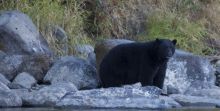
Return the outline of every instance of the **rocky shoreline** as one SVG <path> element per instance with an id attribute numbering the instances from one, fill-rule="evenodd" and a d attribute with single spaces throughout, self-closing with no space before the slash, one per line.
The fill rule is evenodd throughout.
<path id="1" fill-rule="evenodd" d="M 100 62 L 105 54 L 113 47 L 119 44 L 132 42 L 134 41 L 114 39 L 102 41 L 96 44 L 95 48 L 89 45 L 84 45 L 76 46 L 76 51 L 84 56 L 84 58 L 80 58 L 75 56 L 66 56 L 54 59 L 53 54 L 48 45 L 28 16 L 18 11 L 9 11 L 0 13 L 0 96 L 0 107 L 54 107 L 65 108 L 69 107 L 78 108 L 126 108 L 149 109 L 165 109 L 174 108 L 197 107 L 205 107 L 220 108 L 220 89 L 216 84 L 218 80 L 219 69 L 218 60 L 214 63 L 211 63 L 207 57 L 198 56 L 181 50 L 177 50 L 173 58 L 169 62 L 165 82 L 165 86 L 163 90 L 153 86 L 142 87 L 139 83 L 132 85 L 127 85 L 122 87 L 108 88 L 99 88 L 99 77 L 97 72 Z M 161 96 L 161 92 L 162 92 L 169 96 Z"/>

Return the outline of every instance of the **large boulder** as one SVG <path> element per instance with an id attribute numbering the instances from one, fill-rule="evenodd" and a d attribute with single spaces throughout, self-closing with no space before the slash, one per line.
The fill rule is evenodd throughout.
<path id="1" fill-rule="evenodd" d="M 19 71 L 21 64 L 22 66 L 23 60 L 23 56 L 21 55 L 11 55 L 7 56 L 7 54 L 5 57 L 4 55 L 0 61 L 0 71 L 7 79 L 11 80 L 16 76 L 18 71 Z"/>
<path id="2" fill-rule="evenodd" d="M 96 72 L 95 67 L 89 64 L 88 61 L 78 58 L 71 56 L 65 56 L 67 57 L 63 57 L 56 62 L 54 64 L 50 70 L 49 70 L 44 78 L 45 83 L 46 82 L 49 82 L 53 84 L 59 82 L 63 81 L 72 82 L 78 89 L 87 88 L 96 88 L 98 85 L 98 81 Z"/>
<path id="3" fill-rule="evenodd" d="M 6 53 L 0 50 L 0 60 L 4 58 L 3 57 L 7 55 Z"/>
<path id="4" fill-rule="evenodd" d="M 112 88 L 98 89 L 86 90 L 74 92 L 68 94 L 57 103 L 56 106 L 61 107 L 68 107 L 93 108 L 129 108 L 148 109 L 162 109 L 167 108 L 180 107 L 180 105 L 171 98 L 160 97 L 161 90 L 158 88 L 152 86 L 146 87 L 128 86 L 124 86 L 126 87 L 118 87 Z"/>
<path id="5" fill-rule="evenodd" d="M 179 50 L 177 50 L 172 58 L 168 63 L 167 73 L 166 76 L 164 86 L 165 92 L 166 90 L 168 94 L 179 93 L 183 93 L 187 91 L 190 87 L 197 89 L 199 88 L 199 86 L 203 88 L 211 88 L 211 86 L 214 86 L 215 80 L 214 69 L 207 58 L 191 54 L 191 53 Z M 117 40 L 113 39 L 111 40 L 106 40 L 96 44 L 95 50 L 96 54 L 97 64 L 97 70 L 99 66 L 99 65 L 102 60 L 102 59 L 108 51 L 117 45 L 125 43 L 130 43 L 134 41 L 122 40 Z"/>
<path id="6" fill-rule="evenodd" d="M 19 97 L 21 96 L 19 96 L 14 92 L 8 89 L 9 90 L 4 90 L 0 89 L 0 107 L 18 107 L 22 106 L 22 99 Z"/>
<path id="7" fill-rule="evenodd" d="M 96 66 L 96 54 L 94 52 L 90 52 L 92 53 L 89 53 L 87 59 L 86 59 L 92 66 Z"/>
<path id="8" fill-rule="evenodd" d="M 43 78 L 50 67 L 51 61 L 51 60 L 48 56 L 39 54 L 35 54 L 33 55 L 4 55 L 0 61 L 0 73 L 2 73 L 7 79 L 12 80 L 16 77 L 16 75 L 22 72 L 27 72 L 31 74 L 37 81 L 42 81 L 43 79 Z"/>
<path id="9" fill-rule="evenodd" d="M 185 93 L 185 95 L 188 95 L 197 96 L 209 98 L 216 99 L 220 99 L 220 88 L 216 86 L 211 86 L 208 88 L 203 88 L 197 89 L 199 88 L 193 88 L 193 87 L 188 89 Z"/>
<path id="10" fill-rule="evenodd" d="M 52 53 L 49 48 L 47 43 L 41 35 L 32 21 L 28 16 L 18 11 L 5 11 L 1 13 L 0 14 L 0 50 L 1 50 L 8 54 L 42 54 L 51 55 Z"/>
<path id="11" fill-rule="evenodd" d="M 87 58 L 89 54 L 90 53 L 94 52 L 94 50 L 93 46 L 86 44 L 81 44 L 83 45 L 78 45 L 74 46 L 74 51 L 76 52 L 73 52 L 81 57 L 86 58 Z"/>
<path id="12" fill-rule="evenodd" d="M 7 79 L 11 80 L 19 73 L 24 72 L 28 72 L 32 74 L 38 81 L 41 81 L 46 73 L 48 69 L 50 64 L 49 63 L 50 59 L 49 59 L 52 54 L 51 50 L 49 48 L 47 43 L 44 39 L 39 32 L 36 27 L 28 16 L 18 11 L 4 11 L 0 13 L 0 67 L 0 73 L 4 74 L 4 75 Z"/>
<path id="13" fill-rule="evenodd" d="M 178 50 L 177 50 L 174 55 L 170 60 L 168 63 L 168 67 L 165 82 L 165 84 L 167 88 L 168 93 L 185 93 L 189 88 L 194 89 L 213 88 L 211 87 L 215 85 L 215 80 L 214 69 L 210 62 L 207 58 L 201 56 L 197 56 L 190 53 L 185 52 Z"/>
<path id="14" fill-rule="evenodd" d="M 30 89 L 32 86 L 36 84 L 36 82 L 35 78 L 28 73 L 24 72 L 19 74 L 18 74 L 15 78 L 12 83 L 14 84 L 18 84 L 24 88 Z"/>
<path id="15" fill-rule="evenodd" d="M 53 84 L 49 86 L 46 86 L 38 90 L 35 90 L 31 92 L 29 92 L 26 90 L 14 90 L 18 95 L 19 93 L 21 97 L 24 105 L 27 106 L 54 106 L 60 99 L 64 97 L 67 93 L 77 91 L 77 88 L 72 83 L 66 82 L 58 82 L 60 83 Z"/>
<path id="16" fill-rule="evenodd" d="M 20 73 L 22 72 L 26 72 L 32 75 L 38 82 L 42 82 L 44 77 L 49 69 L 50 69 L 52 63 L 52 59 L 49 56 L 40 54 L 35 54 L 33 55 L 24 55 L 23 57 L 23 61 L 20 67 L 18 72 Z"/>
<path id="17" fill-rule="evenodd" d="M 5 90 L 10 90 L 7 85 L 3 83 L 0 81 L 0 90 L 4 90 L 7 91 Z"/>
<path id="18" fill-rule="evenodd" d="M 200 96 L 193 96 L 177 94 L 173 94 L 169 96 L 179 103 L 184 107 L 198 107 L 196 108 L 201 107 L 211 107 L 213 108 L 220 107 L 220 100 L 218 99 L 209 98 Z"/>
<path id="19" fill-rule="evenodd" d="M 0 82 L 0 108 L 3 107 L 17 107 L 22 105 L 22 101 L 20 97 L 14 92 L 9 89 L 4 83 Z"/>
<path id="20" fill-rule="evenodd" d="M 6 85 L 8 85 L 10 82 L 4 75 L 0 73 L 0 82 L 1 82 Z"/>

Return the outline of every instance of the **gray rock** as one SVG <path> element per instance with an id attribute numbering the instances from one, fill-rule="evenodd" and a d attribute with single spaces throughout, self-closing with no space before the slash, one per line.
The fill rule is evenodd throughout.
<path id="1" fill-rule="evenodd" d="M 56 43 L 60 50 L 59 49 L 59 53 L 57 51 L 57 54 L 62 53 L 62 54 L 67 55 L 68 53 L 68 36 L 67 36 L 65 31 L 63 30 L 64 29 L 58 26 L 54 26 L 53 28 L 52 26 L 53 36 L 54 38 L 55 36 Z"/>
<path id="2" fill-rule="evenodd" d="M 35 53 L 40 54 L 45 54 L 50 55 L 52 54 L 49 48 L 47 43 L 44 39 L 39 32 L 36 27 L 28 16 L 18 11 L 5 11 L 0 14 L 0 37 L 1 35 L 0 42 L 1 46 L 0 50 L 4 51 L 5 53 L 12 54 L 31 54 Z"/>
<path id="3" fill-rule="evenodd" d="M 0 60 L 1 60 L 6 56 L 6 52 L 5 54 L 4 52 L 0 50 Z"/>
<path id="4" fill-rule="evenodd" d="M 18 74 L 15 79 L 14 79 L 12 83 L 21 85 L 24 89 L 25 88 L 29 89 L 34 85 L 37 83 L 37 82 L 34 77 L 29 74 L 29 73 L 24 72 L 19 74 Z"/>
<path id="5" fill-rule="evenodd" d="M 51 106 L 55 105 L 55 103 L 59 101 L 62 97 L 66 95 L 67 93 L 77 91 L 77 88 L 71 83 L 65 82 L 67 83 L 62 82 L 60 83 L 52 84 L 52 85 L 44 87 L 38 90 L 34 91 L 28 93 L 28 92 L 25 91 L 23 92 L 27 94 L 21 96 L 23 101 L 23 104 L 26 106 Z M 19 93 L 18 91 L 17 93 Z"/>
<path id="6" fill-rule="evenodd" d="M 159 96 L 159 100 L 160 99 L 164 101 L 170 105 L 175 107 L 176 108 L 181 108 L 182 106 L 176 101 L 172 98 L 167 96 Z"/>
<path id="7" fill-rule="evenodd" d="M 31 92 L 31 90 L 27 89 L 23 89 L 25 88 L 21 89 L 11 89 L 11 91 L 15 93 L 23 100 L 22 98 L 24 98 L 30 96 Z"/>
<path id="8" fill-rule="evenodd" d="M 23 72 L 27 72 L 31 74 L 37 81 L 42 81 L 45 75 L 49 68 L 51 63 L 51 59 L 47 56 L 45 55 L 36 54 L 32 55 L 7 55 L 3 57 L 0 61 L 0 71 L 7 79 L 11 80 L 16 77 L 17 74 Z"/>
<path id="9" fill-rule="evenodd" d="M 135 97 L 150 97 L 155 98 L 159 97 L 159 96 L 161 92 L 162 91 L 158 88 L 153 86 L 139 87 L 127 85 L 123 87 L 101 88 L 99 89 L 83 90 L 76 92 L 74 92 L 75 97 L 76 96 L 80 96 L 87 97 L 85 96 L 98 97 L 126 97 L 130 98 Z"/>
<path id="10" fill-rule="evenodd" d="M 194 96 L 185 95 L 177 94 L 173 94 L 169 96 L 174 99 L 183 106 L 188 107 L 214 107 L 215 109 L 216 105 L 218 108 L 220 105 L 220 100 L 218 99 L 206 98 L 208 97 Z"/>
<path id="11" fill-rule="evenodd" d="M 75 54 L 76 54 L 84 58 L 87 58 L 89 54 L 90 53 L 94 52 L 94 48 L 90 45 L 85 44 L 83 45 L 76 45 L 74 48 Z"/>
<path id="12" fill-rule="evenodd" d="M 18 107 L 22 106 L 22 101 L 20 97 L 15 93 L 10 90 L 4 90 L 0 89 L 0 107 Z"/>
<path id="13" fill-rule="evenodd" d="M 220 60 L 217 60 L 218 61 L 214 64 L 218 67 L 220 67 Z M 220 70 L 219 69 L 219 71 L 220 71 Z"/>
<path id="14" fill-rule="evenodd" d="M 165 85 L 163 88 L 163 93 L 166 94 L 177 94 L 181 92 L 177 89 L 177 88 L 170 85 Z"/>
<path id="15" fill-rule="evenodd" d="M 39 54 L 35 54 L 33 55 L 29 55 L 31 56 L 27 55 L 23 56 L 23 61 L 19 69 L 18 73 L 26 72 L 32 75 L 38 82 L 42 82 L 44 77 L 49 69 L 50 69 L 52 61 L 50 57 L 46 55 Z"/>
<path id="16" fill-rule="evenodd" d="M 10 89 L 23 89 L 24 87 L 19 84 L 13 83 L 9 83 L 8 86 Z"/>
<path id="17" fill-rule="evenodd" d="M 10 90 L 7 85 L 1 82 L 0 83 L 0 90 Z"/>
<path id="18" fill-rule="evenodd" d="M 63 81 L 72 82 L 78 89 L 85 88 L 93 88 L 97 87 L 98 83 L 98 81 L 95 68 L 92 66 L 86 61 L 82 59 L 71 56 L 65 56 L 67 57 L 63 57 L 54 64 L 50 70 L 49 70 L 44 79 L 45 82 L 49 82 L 48 81 L 53 84 L 58 82 Z"/>
<path id="19" fill-rule="evenodd" d="M 92 66 L 96 67 L 96 56 L 94 52 L 90 52 L 92 53 L 89 53 L 87 59 L 86 59 Z"/>
<path id="20" fill-rule="evenodd" d="M 66 42 L 68 37 L 67 38 L 66 32 L 63 30 L 64 29 L 58 26 L 54 26 L 53 29 L 53 36 L 56 37 L 56 40 L 61 43 L 65 43 Z"/>
<path id="21" fill-rule="evenodd" d="M 74 92 L 67 95 L 60 101 L 56 104 L 56 106 L 61 107 L 77 107 L 84 108 L 82 107 L 97 108 L 130 108 L 151 109 L 160 109 L 167 108 L 180 107 L 180 105 L 171 98 L 170 99 L 164 98 L 160 98 L 159 95 L 161 91 L 159 88 L 153 87 L 131 87 L 127 86 L 123 88 L 116 88 L 96 89 L 80 91 Z"/>
<path id="22" fill-rule="evenodd" d="M 6 78 L 3 74 L 1 74 L 0 72 L 0 82 L 1 82 L 6 85 L 7 85 L 11 82 L 7 79 Z"/>
<path id="23" fill-rule="evenodd" d="M 39 84 L 41 85 L 37 84 L 35 85 L 30 89 L 33 90 L 39 90 L 43 88 L 44 87 L 49 86 L 45 84 Z"/>
<path id="24" fill-rule="evenodd" d="M 18 71 L 19 71 L 19 69 L 23 62 L 23 56 L 21 55 L 7 55 L 9 56 L 4 56 L 0 61 L 0 71 L 7 79 L 11 80 L 16 76 Z"/>
<path id="25" fill-rule="evenodd" d="M 216 99 L 220 99 L 220 88 L 216 86 L 212 86 L 211 88 L 199 88 L 201 89 L 189 88 L 185 93 L 185 95 L 199 96 L 204 97 Z"/>
<path id="26" fill-rule="evenodd" d="M 190 54 L 179 52 L 179 50 L 177 50 L 174 56 L 170 60 L 168 63 L 168 65 L 165 82 L 165 87 L 169 88 L 167 90 L 169 94 L 178 93 L 184 93 L 187 89 L 192 88 L 196 89 L 200 88 L 208 88 L 215 85 L 215 80 L 214 69 L 207 58 Z"/>

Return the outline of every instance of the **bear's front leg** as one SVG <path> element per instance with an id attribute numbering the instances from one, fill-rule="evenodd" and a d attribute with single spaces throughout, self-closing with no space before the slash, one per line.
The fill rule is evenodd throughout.
<path id="1" fill-rule="evenodd" d="M 156 73 L 156 74 L 153 80 L 153 85 L 159 87 L 161 89 L 163 89 L 164 81 L 166 73 L 167 65 L 167 63 L 163 63 L 165 64 L 161 65 Z"/>
<path id="2" fill-rule="evenodd" d="M 143 67 L 142 69 L 141 67 L 139 78 L 140 83 L 141 81 L 142 86 L 152 86 L 153 85 L 153 81 L 155 74 L 155 70 L 154 72 L 153 68 L 147 67 Z"/>

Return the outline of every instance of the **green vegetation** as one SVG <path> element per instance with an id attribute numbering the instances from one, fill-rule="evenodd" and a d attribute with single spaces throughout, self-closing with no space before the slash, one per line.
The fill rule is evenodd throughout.
<path id="1" fill-rule="evenodd" d="M 58 55 L 64 55 L 64 53 L 60 50 L 61 48 L 52 35 L 52 27 L 57 25 L 63 28 L 67 32 L 68 39 L 69 55 L 74 53 L 73 46 L 79 44 L 95 44 L 97 40 L 111 38 L 121 38 L 141 41 L 152 40 L 156 38 L 178 39 L 178 48 L 179 48 L 198 54 L 207 55 L 216 54 L 215 47 L 206 40 L 216 40 L 220 34 L 220 1 L 218 0 L 0 0 L 0 10 L 19 10 L 30 16 L 53 50 L 57 52 Z"/>
<path id="2" fill-rule="evenodd" d="M 98 26 L 101 30 L 101 35 L 105 37 L 125 38 L 140 41 L 144 41 L 153 40 L 156 38 L 178 39 L 178 48 L 198 54 L 205 55 L 215 54 L 216 53 L 214 49 L 211 45 L 207 43 L 207 39 L 208 40 L 214 37 L 210 34 L 210 30 L 214 30 L 207 27 L 207 23 L 212 26 L 215 24 L 208 22 L 211 20 L 216 21 L 212 19 L 217 18 L 217 17 L 206 19 L 211 16 L 206 11 L 210 9 L 208 6 L 210 7 L 214 4 L 218 4 L 219 7 L 220 3 L 216 0 L 209 1 L 203 0 L 141 0 L 143 1 L 137 0 L 120 0 L 117 1 L 113 0 L 108 0 L 105 5 L 108 6 L 113 6 L 111 7 L 107 7 L 102 11 L 98 13 L 106 16 L 101 16 L 100 24 Z M 143 24 L 145 25 L 145 31 L 134 33 L 132 32 L 141 30 L 142 29 L 141 25 Z M 212 14 L 218 15 L 216 10 L 212 10 Z M 147 22 L 140 22 L 144 20 Z"/>
<path id="3" fill-rule="evenodd" d="M 159 12 L 154 12 L 154 14 L 149 17 L 147 25 L 148 27 L 148 33 L 147 35 L 151 38 L 146 38 L 146 36 L 144 36 L 144 39 L 153 40 L 157 38 L 177 39 L 178 43 L 178 47 L 185 50 L 199 54 L 207 53 L 203 51 L 212 51 L 202 42 L 201 42 L 206 34 L 207 33 L 204 24 L 200 21 L 192 22 L 188 20 L 185 16 L 182 16 L 172 12 L 165 12 L 161 11 Z"/>

